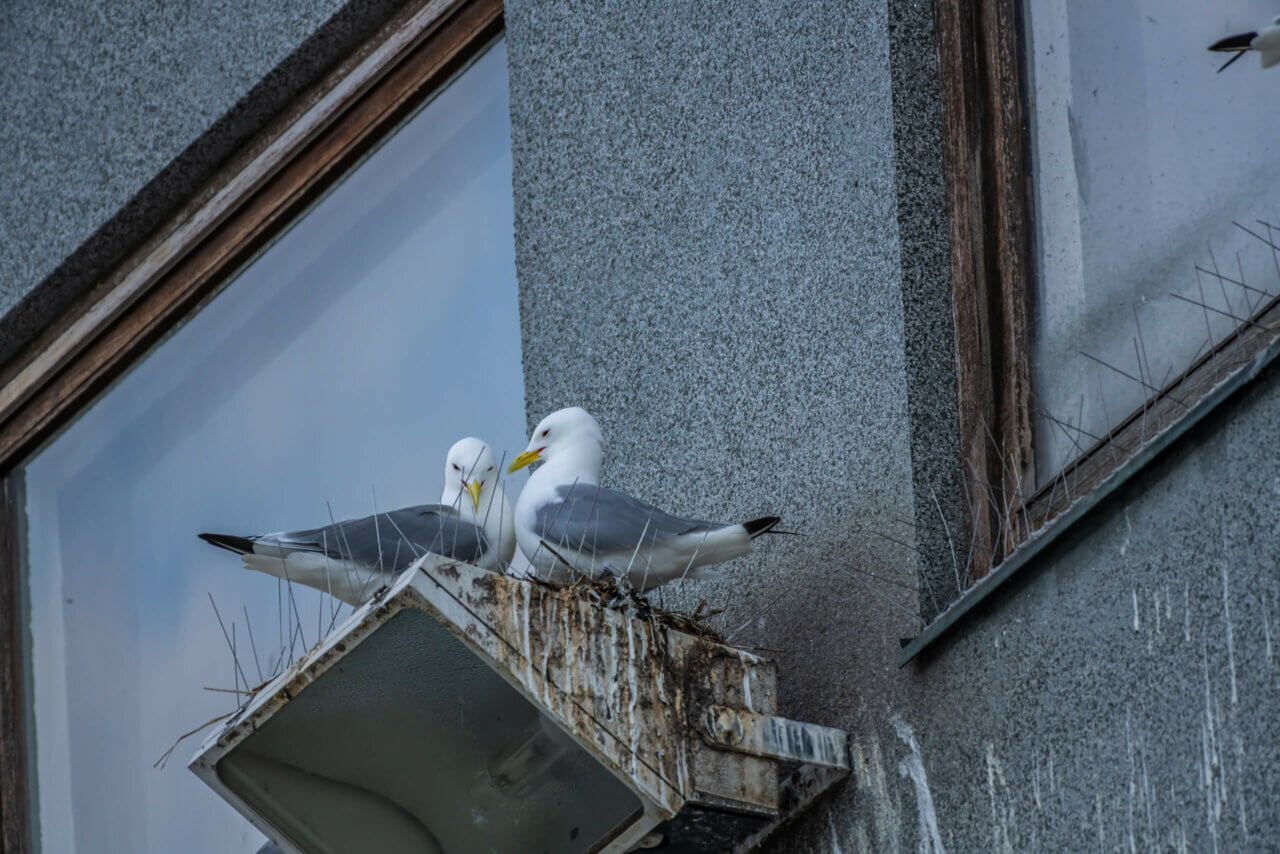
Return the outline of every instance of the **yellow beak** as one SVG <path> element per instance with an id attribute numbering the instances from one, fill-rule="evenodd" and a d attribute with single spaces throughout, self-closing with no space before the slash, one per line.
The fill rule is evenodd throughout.
<path id="1" fill-rule="evenodd" d="M 465 487 L 472 500 L 475 511 L 478 513 L 480 501 L 480 494 L 482 482 L 473 480 L 468 482 L 464 482 Z"/>
<path id="2" fill-rule="evenodd" d="M 508 473 L 513 473 L 523 468 L 540 459 L 540 455 L 542 448 L 535 450 L 528 450 L 517 455 L 509 466 Z"/>

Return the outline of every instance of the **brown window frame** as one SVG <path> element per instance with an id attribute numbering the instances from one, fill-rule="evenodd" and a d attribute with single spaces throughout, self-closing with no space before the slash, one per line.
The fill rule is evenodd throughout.
<path id="1" fill-rule="evenodd" d="M 0 635 L 0 854 L 25 854 L 32 848 L 27 764 L 24 626 L 21 621 L 21 494 L 20 465 L 162 338 L 191 315 L 241 268 L 426 100 L 441 89 L 504 31 L 503 0 L 413 0 L 363 45 L 267 127 L 172 219 L 109 275 L 0 369 L 0 624 L 6 628 Z"/>
<path id="2" fill-rule="evenodd" d="M 935 15 L 940 61 L 945 185 L 950 215 L 951 272 L 955 327 L 956 371 L 962 472 L 972 548 L 968 577 L 971 583 L 982 577 L 1020 542 L 1015 507 L 1032 475 L 1028 297 L 1029 292 L 1031 215 L 1018 0 L 935 0 Z"/>
<path id="3" fill-rule="evenodd" d="M 1280 349 L 1280 296 L 1265 303 L 1227 336 L 1036 489 L 1028 488 L 1035 483 L 1033 387 L 1030 378 L 1030 300 L 1034 281 L 1032 177 L 1030 166 L 1022 0 L 935 0 L 942 110 L 945 185 L 949 209 L 959 425 L 967 511 L 973 545 L 964 607 L 953 607 L 906 645 L 900 663 L 910 660 L 993 589 L 1213 409 L 1260 373 Z M 989 573 L 1000 576 L 977 586 Z"/>

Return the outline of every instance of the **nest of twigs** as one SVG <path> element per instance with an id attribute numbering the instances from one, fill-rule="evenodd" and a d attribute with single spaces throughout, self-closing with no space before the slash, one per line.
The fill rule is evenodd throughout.
<path id="1" fill-rule="evenodd" d="M 617 578 L 607 575 L 594 580 L 580 575 L 571 582 L 564 585 L 533 577 L 525 580 L 556 591 L 556 595 L 565 600 L 572 598 L 588 601 L 597 606 L 616 610 L 646 622 L 659 629 L 671 629 L 719 643 L 726 643 L 725 637 L 709 623 L 710 619 L 721 613 L 724 609 L 709 609 L 706 600 L 701 601 L 691 614 L 667 609 L 653 603 L 643 594 L 624 582 L 620 584 Z"/>

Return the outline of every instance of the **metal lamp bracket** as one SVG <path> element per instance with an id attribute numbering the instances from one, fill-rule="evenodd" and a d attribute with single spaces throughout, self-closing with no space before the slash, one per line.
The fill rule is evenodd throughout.
<path id="1" fill-rule="evenodd" d="M 699 728 L 704 741 L 713 748 L 771 759 L 799 762 L 800 766 L 779 784 L 779 815 L 777 819 L 740 843 L 733 851 L 738 854 L 756 850 L 765 840 L 808 808 L 819 797 L 850 775 L 851 766 L 847 732 L 839 729 L 718 705 L 709 705 L 702 709 Z"/>

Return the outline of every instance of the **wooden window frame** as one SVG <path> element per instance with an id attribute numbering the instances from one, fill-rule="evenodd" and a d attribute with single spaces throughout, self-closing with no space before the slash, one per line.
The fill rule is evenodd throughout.
<path id="1" fill-rule="evenodd" d="M 1265 302 L 1254 314 L 1051 477 L 1035 488 L 1033 391 L 1030 376 L 1030 310 L 1034 281 L 1032 181 L 1028 123 L 1022 0 L 934 0 L 942 103 L 945 184 L 950 214 L 951 270 L 954 306 L 958 409 L 966 506 L 973 546 L 967 581 L 973 586 L 995 568 L 1012 571 L 1013 557 L 1019 565 L 1110 492 L 1238 388 L 1255 378 L 1275 354 L 1280 333 L 1280 297 Z M 924 635 L 909 644 L 903 662 L 921 649 Z"/>
<path id="2" fill-rule="evenodd" d="M 24 854 L 31 850 L 29 771 L 27 764 L 24 625 L 21 616 L 21 465 L 36 451 L 213 294 L 416 109 L 447 84 L 504 31 L 503 0 L 412 0 L 370 39 L 261 133 L 162 229 L 0 369 L 0 624 L 6 628 L 0 635 L 0 854 Z"/>
<path id="3" fill-rule="evenodd" d="M 1031 213 L 1019 0 L 934 0 L 940 62 L 945 184 L 949 210 L 961 462 L 972 557 L 966 573 L 971 584 L 985 575 L 1022 540 L 1017 522 L 1024 486 L 1034 481 L 1030 395 L 1029 320 Z"/>

